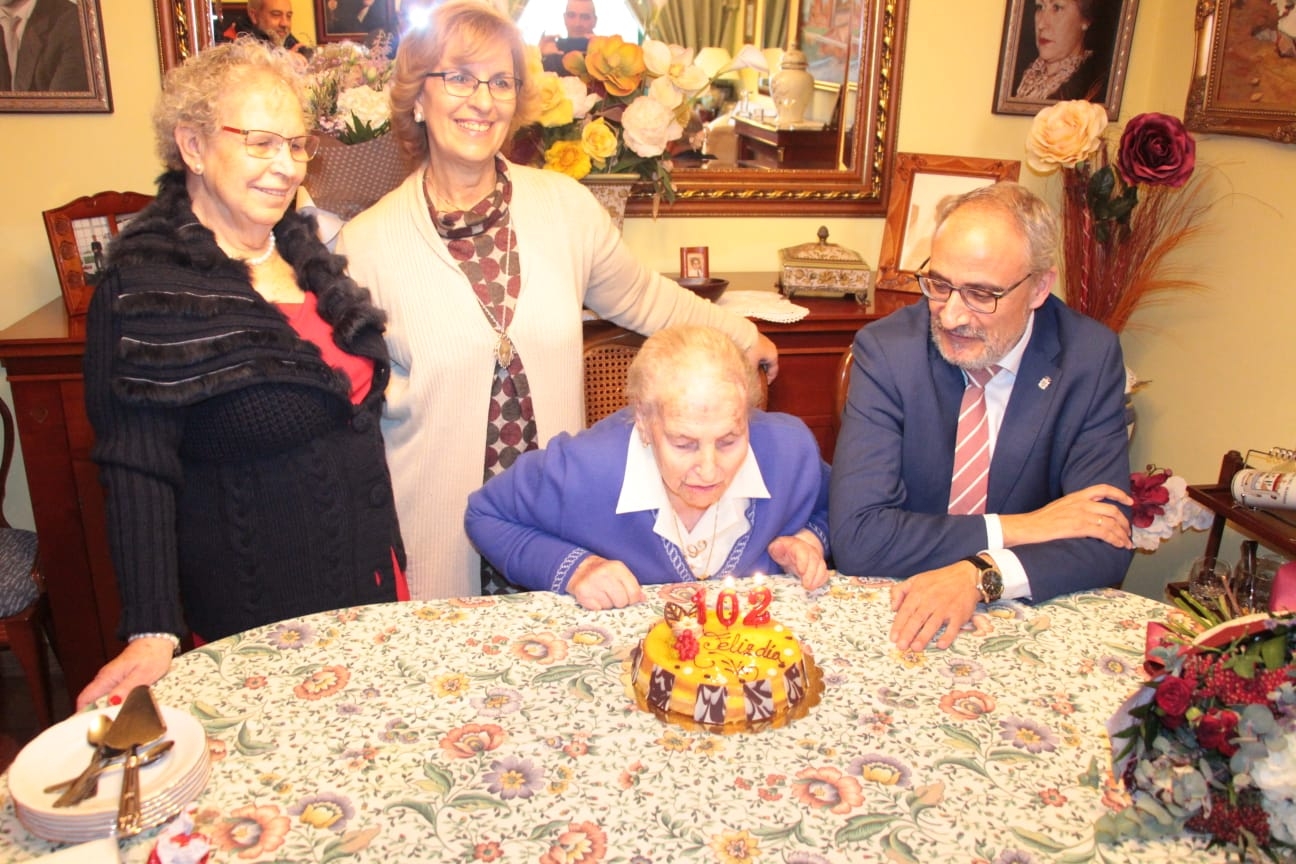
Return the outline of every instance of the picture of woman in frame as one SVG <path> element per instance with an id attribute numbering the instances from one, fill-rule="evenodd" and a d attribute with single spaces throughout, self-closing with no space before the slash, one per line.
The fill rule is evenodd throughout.
<path id="1" fill-rule="evenodd" d="M 1056 101 L 1078 99 L 1104 104 L 1110 119 L 1117 116 L 1138 0 L 1009 0 L 1007 10 L 994 109 L 996 113 L 1031 114 Z"/>

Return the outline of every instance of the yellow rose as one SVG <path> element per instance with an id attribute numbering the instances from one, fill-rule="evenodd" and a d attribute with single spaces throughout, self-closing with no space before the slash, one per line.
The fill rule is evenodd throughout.
<path id="1" fill-rule="evenodd" d="M 1048 174 L 1060 167 L 1071 167 L 1093 155 L 1102 145 L 1102 136 L 1108 124 L 1105 107 L 1101 104 L 1080 100 L 1061 101 L 1042 110 L 1036 115 L 1027 138 L 1026 148 L 1030 167 L 1038 173 Z"/>
<path id="2" fill-rule="evenodd" d="M 552 144 L 545 153 L 545 169 L 559 171 L 578 180 L 590 173 L 592 166 L 589 158 L 584 151 L 580 142 L 560 140 Z"/>
<path id="3" fill-rule="evenodd" d="M 545 72 L 539 77 L 540 101 L 540 113 L 539 122 L 546 128 L 562 126 L 572 122 L 574 118 L 573 107 L 557 75 L 551 72 Z"/>
<path id="4" fill-rule="evenodd" d="M 616 134 L 612 129 L 601 117 L 586 125 L 582 131 L 581 146 L 585 154 L 597 164 L 602 167 L 605 162 L 615 156 L 619 146 Z"/>

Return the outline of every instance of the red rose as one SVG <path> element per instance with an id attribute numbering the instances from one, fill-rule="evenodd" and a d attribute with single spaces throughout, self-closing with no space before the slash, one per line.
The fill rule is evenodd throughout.
<path id="1" fill-rule="evenodd" d="M 1169 500 L 1169 492 L 1165 487 L 1166 482 L 1173 473 L 1167 469 L 1154 470 L 1150 465 L 1148 472 L 1135 472 L 1131 474 L 1131 496 L 1134 500 L 1131 523 L 1140 528 L 1149 528 L 1156 517 L 1164 514 L 1164 506 Z"/>
<path id="2" fill-rule="evenodd" d="M 1183 679 L 1178 677 L 1168 677 L 1158 685 L 1155 694 L 1155 701 L 1166 718 L 1178 720 L 1184 715 L 1191 703 L 1192 691 L 1191 685 Z"/>
<path id="3" fill-rule="evenodd" d="M 1181 187 L 1188 179 L 1195 168 L 1195 142 L 1178 118 L 1160 113 L 1150 112 L 1135 116 L 1128 123 L 1121 137 L 1118 156 L 1118 168 L 1123 179 L 1130 185 L 1143 184 Z"/>
<path id="4" fill-rule="evenodd" d="M 1212 711 L 1201 717 L 1196 730 L 1199 743 L 1207 749 L 1214 749 L 1226 756 L 1231 756 L 1239 749 L 1232 741 L 1235 735 L 1239 718 L 1236 712 L 1229 710 Z"/>

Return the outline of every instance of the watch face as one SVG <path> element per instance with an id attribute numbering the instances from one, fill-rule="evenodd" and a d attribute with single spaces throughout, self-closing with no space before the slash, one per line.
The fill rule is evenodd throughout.
<path id="1" fill-rule="evenodd" d="M 982 571 L 981 576 L 981 587 L 985 594 L 991 601 L 999 599 L 1002 595 L 1003 591 L 1003 583 L 1001 573 L 996 569 L 991 568 Z"/>

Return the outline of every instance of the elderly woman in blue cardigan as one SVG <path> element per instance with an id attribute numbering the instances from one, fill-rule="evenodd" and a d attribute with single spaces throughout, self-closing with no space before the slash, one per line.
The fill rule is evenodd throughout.
<path id="1" fill-rule="evenodd" d="M 559 435 L 544 449 L 527 453 L 469 497 L 465 523 L 468 534 L 481 553 L 512 582 L 523 587 L 569 593 L 585 608 L 605 610 L 644 600 L 642 585 L 786 571 L 799 577 L 808 590 L 826 583 L 828 469 L 807 426 L 792 416 L 755 410 L 760 393 L 755 371 L 729 336 L 706 327 L 679 326 L 663 329 L 647 340 L 630 368 L 627 387 L 630 406 L 576 435 Z"/>

